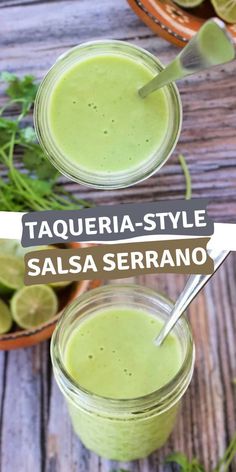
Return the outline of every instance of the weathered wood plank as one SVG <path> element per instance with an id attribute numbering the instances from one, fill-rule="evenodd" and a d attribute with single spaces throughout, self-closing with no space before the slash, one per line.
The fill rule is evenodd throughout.
<path id="1" fill-rule="evenodd" d="M 0 352 L 0 446 L 1 444 L 1 436 L 3 417 L 4 408 L 5 392 L 5 382 L 6 378 L 7 362 L 7 353 L 3 352 Z M 1 469 L 1 464 L 2 462 L 1 457 L 1 453 L 0 456 L 0 471 Z"/>
<path id="2" fill-rule="evenodd" d="M 17 471 L 32 472 L 41 472 L 42 468 L 41 441 L 41 435 L 43 430 L 41 400 L 41 384 L 42 380 L 41 373 L 42 364 L 40 355 L 41 347 L 37 347 L 8 353 L 7 358 L 7 369 L 5 382 L 5 388 L 4 405 L 2 417 L 1 442 L 1 472 Z"/>
<path id="3" fill-rule="evenodd" d="M 96 2 L 96 10 L 93 3 L 86 0 L 75 1 L 71 0 L 58 2 L 58 6 L 55 2 L 25 3 L 23 1 L 23 5 L 7 7 L 1 9 L 1 21 L 3 28 L 1 36 L 1 43 L 13 52 L 23 46 L 32 51 L 41 47 L 44 53 L 49 49 L 67 45 L 67 47 L 74 45 L 82 41 L 94 39 L 97 37 L 126 38 L 130 38 L 145 35 L 153 35 L 136 17 L 124 0 L 111 4 L 110 0 L 100 0 Z M 22 20 L 19 22 L 19 14 Z"/>
<path id="4" fill-rule="evenodd" d="M 74 472 L 81 471 L 79 472 L 98 471 L 99 458 L 94 454 L 90 454 L 81 444 L 73 433 L 67 411 L 65 402 L 54 380 L 53 379 L 51 389 L 52 387 L 50 406 L 50 416 L 49 420 L 47 442 L 46 461 L 45 472 L 61 472 L 68 471 Z"/>

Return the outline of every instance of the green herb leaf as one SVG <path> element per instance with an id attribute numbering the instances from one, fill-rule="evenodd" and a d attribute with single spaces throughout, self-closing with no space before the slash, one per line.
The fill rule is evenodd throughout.
<path id="1" fill-rule="evenodd" d="M 180 472 L 206 472 L 203 466 L 199 463 L 197 459 L 193 459 L 192 461 L 189 461 L 185 454 L 176 452 L 176 453 L 171 454 L 166 458 L 165 462 L 168 463 L 174 463 L 180 466 Z"/>
<path id="2" fill-rule="evenodd" d="M 91 206 L 88 202 L 75 198 L 74 195 L 66 191 L 62 185 L 57 186 L 58 172 L 49 162 L 39 144 L 37 144 L 34 129 L 30 126 L 24 126 L 22 119 L 29 111 L 34 102 L 38 86 L 36 84 L 33 76 L 26 76 L 21 79 L 9 72 L 2 72 L 0 75 L 0 80 L 7 83 L 6 93 L 10 99 L 6 103 L 0 110 L 0 161 L 4 168 L 5 173 L 7 176 L 4 180 L 0 175 L 0 209 L 6 211 L 36 211 L 53 209 L 57 210 L 68 209 L 77 209 Z M 28 173 L 19 171 L 15 165 L 14 160 L 16 147 L 19 152 L 23 154 L 23 162 Z M 15 121 L 9 119 L 3 116 L 14 103 L 20 103 L 18 116 Z"/>
<path id="3" fill-rule="evenodd" d="M 23 156 L 23 161 L 25 166 L 29 171 L 34 173 L 41 179 L 47 179 L 54 180 L 59 175 L 57 170 L 52 166 L 39 145 L 35 144 L 30 147 L 25 149 Z"/>
<path id="4" fill-rule="evenodd" d="M 4 118 L 0 118 L 0 131 L 4 130 L 8 130 L 9 132 L 16 131 L 18 129 L 18 125 L 16 121 L 11 120 Z"/>
<path id="5" fill-rule="evenodd" d="M 22 205 L 20 201 L 19 203 L 19 197 L 15 188 L 10 184 L 6 182 L 5 183 L 1 177 L 0 180 L 0 206 L 2 211 L 22 211 Z"/>
<path id="6" fill-rule="evenodd" d="M 16 78 L 15 74 L 11 73 L 7 71 L 4 71 L 0 73 L 0 81 L 7 82 L 12 82 L 16 80 Z"/>
<path id="7" fill-rule="evenodd" d="M 13 132 L 14 134 L 18 129 L 18 123 L 15 121 L 7 119 L 0 117 L 0 145 L 1 147 L 8 143 L 9 143 L 10 140 Z"/>
<path id="8" fill-rule="evenodd" d="M 9 84 L 6 90 L 6 94 L 13 100 L 22 100 L 22 112 L 25 114 L 31 107 L 35 99 L 38 87 L 35 82 L 35 78 L 29 75 L 24 77 L 21 79 L 15 76 L 11 77 L 8 81 Z M 6 78 L 6 72 L 5 75 Z"/>
<path id="9" fill-rule="evenodd" d="M 213 472 L 227 472 L 229 469 L 230 465 L 231 465 L 233 460 L 236 455 L 236 432 L 233 437 L 230 442 L 230 443 L 225 452 L 223 456 L 218 462 L 218 463 L 214 469 Z"/>
<path id="10" fill-rule="evenodd" d="M 191 463 L 192 471 L 193 472 L 206 472 L 204 467 L 199 463 L 197 459 L 193 459 Z"/>
<path id="11" fill-rule="evenodd" d="M 25 141 L 25 143 L 35 143 L 36 141 L 36 135 L 33 127 L 29 126 L 20 130 L 20 138 L 21 138 L 23 142 L 22 145 Z"/>
<path id="12" fill-rule="evenodd" d="M 175 453 L 169 454 L 165 460 L 165 463 L 174 463 L 180 466 L 181 468 L 181 472 L 188 472 L 192 469 L 190 469 L 190 464 L 186 456 L 182 453 L 177 452 Z"/>
<path id="13" fill-rule="evenodd" d="M 21 175 L 22 184 L 23 183 L 25 183 L 29 189 L 30 189 L 39 197 L 45 197 L 50 195 L 52 190 L 52 183 L 49 181 L 37 179 L 32 178 L 27 175 Z"/>
<path id="14" fill-rule="evenodd" d="M 121 469 L 114 469 L 110 472 L 130 472 L 126 469 L 123 469 L 119 468 Z"/>

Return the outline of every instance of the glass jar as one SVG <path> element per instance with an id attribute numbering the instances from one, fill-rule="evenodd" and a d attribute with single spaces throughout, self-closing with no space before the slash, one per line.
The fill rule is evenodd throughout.
<path id="1" fill-rule="evenodd" d="M 73 426 L 76 433 L 87 448 L 106 458 L 123 461 L 127 461 L 145 457 L 163 445 L 167 440 L 174 426 L 181 399 L 191 380 L 194 365 L 195 351 L 191 333 L 188 323 L 183 316 L 174 329 L 174 334 L 178 337 L 182 352 L 182 365 L 178 372 L 168 383 L 158 390 L 143 397 L 124 400 L 115 400 L 96 395 L 86 390 L 73 380 L 67 371 L 64 362 L 65 349 L 69 338 L 73 330 L 87 317 L 99 310 L 120 305 L 145 310 L 163 320 L 167 319 L 173 306 L 172 302 L 164 296 L 147 288 L 131 284 L 124 285 L 110 285 L 87 292 L 66 308 L 53 334 L 51 345 L 51 354 L 55 378 L 62 392 L 66 399 Z"/>
<path id="2" fill-rule="evenodd" d="M 153 76 L 163 70 L 163 66 L 157 58 L 143 49 L 125 42 L 108 40 L 90 42 L 79 45 L 60 56 L 56 62 L 46 75 L 39 88 L 36 99 L 34 115 L 35 127 L 39 142 L 52 164 L 62 173 L 73 180 L 88 186 L 104 189 L 121 188 L 132 185 L 147 178 L 159 169 L 165 162 L 171 154 L 177 143 L 182 125 L 182 109 L 180 97 L 177 88 L 174 83 L 163 88 L 165 95 L 168 108 L 168 125 L 165 137 L 155 151 L 141 162 L 138 167 L 132 168 L 128 168 L 122 171 L 109 173 L 110 174 L 91 171 L 80 167 L 78 163 L 69 159 L 61 150 L 57 145 L 54 139 L 50 128 L 49 111 L 50 96 L 58 81 L 66 71 L 79 62 L 97 55 L 109 54 L 123 56 L 137 61 L 151 71 Z M 93 142 L 92 129 L 88 138 Z"/>

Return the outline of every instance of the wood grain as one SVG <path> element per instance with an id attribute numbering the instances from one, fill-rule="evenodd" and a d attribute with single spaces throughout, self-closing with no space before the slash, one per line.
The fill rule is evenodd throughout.
<path id="1" fill-rule="evenodd" d="M 62 178 L 68 189 L 81 197 L 90 198 L 98 204 L 183 198 L 185 190 L 184 178 L 177 159 L 178 153 L 185 154 L 192 177 L 193 197 L 208 196 L 210 212 L 216 221 L 234 222 L 236 213 L 236 86 L 235 82 L 236 66 L 236 62 L 184 81 L 179 86 L 183 102 L 184 118 L 182 134 L 176 150 L 168 162 L 157 175 L 134 187 L 118 191 L 98 191 L 85 188 Z M 127 464 L 119 464 L 131 472 L 159 472 L 174 471 L 174 467 L 164 467 L 163 462 L 166 454 L 178 450 L 199 458 L 210 472 L 236 429 L 236 388 L 232 382 L 236 372 L 236 254 L 230 256 L 223 266 L 194 302 L 189 312 L 197 350 L 196 368 L 191 385 L 183 401 L 183 406 L 176 429 L 165 447 L 145 460 Z M 0 472 L 109 472 L 118 465 L 100 458 L 86 450 L 72 432 L 65 404 L 52 376 L 48 342 L 36 347 L 9 353 L 0 352 Z M 0 70 L 9 70 L 21 75 L 32 72 L 39 80 L 60 53 L 79 42 L 99 38 L 125 39 L 148 49 L 166 63 L 175 56 L 177 49 L 154 35 L 137 19 L 124 0 L 98 0 L 94 2 L 87 0 L 50 1 L 32 0 L 0 0 Z M 185 283 L 184 276 L 164 275 L 139 277 L 137 282 L 163 291 L 175 300 Z M 235 461 L 230 472 L 236 472 Z M 4 98 L 1 91 L 0 102 Z"/>
<path id="2" fill-rule="evenodd" d="M 153 177 L 140 184 L 122 191 L 98 191 L 85 188 L 62 178 L 70 191 L 82 197 L 91 199 L 102 204 L 118 202 L 145 201 L 184 197 L 185 183 L 177 157 L 180 152 L 185 155 L 192 177 L 193 197 L 209 197 L 209 207 L 211 215 L 218 221 L 234 222 L 236 218 L 236 86 L 235 80 L 236 61 L 230 64 L 185 80 L 180 83 L 179 87 L 183 103 L 183 128 L 178 146 L 166 165 Z M 125 0 L 97 0 L 95 9 L 94 3 L 87 0 L 51 1 L 10 1 L 0 1 L 1 35 L 1 69 L 13 71 L 19 74 L 31 73 L 40 79 L 61 53 L 80 42 L 100 38 L 112 38 L 129 40 L 155 54 L 165 63 L 171 60 L 177 52 L 177 48 L 154 36 L 133 14 Z"/>

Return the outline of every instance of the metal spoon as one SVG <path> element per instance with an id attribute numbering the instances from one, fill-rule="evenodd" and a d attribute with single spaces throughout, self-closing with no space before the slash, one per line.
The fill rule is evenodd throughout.
<path id="1" fill-rule="evenodd" d="M 214 271 L 212 274 L 202 275 L 194 275 L 190 276 L 181 294 L 177 300 L 171 312 L 170 317 L 167 321 L 162 329 L 156 338 L 154 342 L 159 346 L 162 344 L 179 319 L 185 311 L 189 305 L 199 292 L 209 280 L 217 270 L 229 254 L 231 252 L 229 251 L 209 250 L 209 256 L 214 260 Z"/>
<path id="2" fill-rule="evenodd" d="M 230 35 L 223 21 L 217 18 L 213 18 L 204 23 L 197 33 L 182 50 L 178 56 L 162 71 L 148 83 L 139 90 L 139 94 L 143 99 L 151 93 L 165 85 L 208 68 L 231 61 L 235 58 L 235 50 L 232 37 Z"/>

